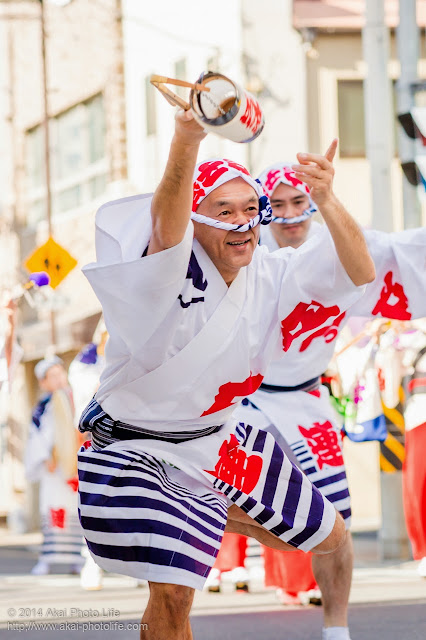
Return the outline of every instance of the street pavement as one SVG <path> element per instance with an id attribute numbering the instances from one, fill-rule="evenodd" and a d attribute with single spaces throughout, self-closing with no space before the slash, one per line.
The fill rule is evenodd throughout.
<path id="1" fill-rule="evenodd" d="M 6 546 L 0 546 L 0 638 L 10 639 L 27 637 L 36 640 L 56 636 L 63 640 L 82 638 L 89 640 L 125 640 L 139 637 L 138 624 L 148 598 L 148 588 L 138 588 L 133 578 L 109 574 L 105 576 L 103 590 L 87 592 L 81 589 L 78 576 L 57 573 L 40 577 L 28 574 L 36 559 L 37 536 L 30 538 L 24 536 L 21 540 L 3 538 Z M 416 571 L 417 563 L 379 563 L 377 540 L 373 535 L 355 536 L 356 565 L 351 596 L 350 620 L 352 640 L 426 640 L 426 580 L 419 577 Z M 267 640 L 321 640 L 321 607 L 283 607 L 277 600 L 274 590 L 263 588 L 260 566 L 251 568 L 252 579 L 251 594 L 235 593 L 230 582 L 226 581 L 221 594 L 196 593 L 192 618 L 194 637 L 198 640 L 258 639 Z M 57 625 L 49 628 L 41 628 L 42 624 Z"/>
<path id="2" fill-rule="evenodd" d="M 317 609 L 255 612 L 248 611 L 238 614 L 193 616 L 191 622 L 195 640 L 321 640 L 321 612 Z M 374 605 L 356 605 L 351 608 L 350 621 L 352 640 L 424 640 L 426 636 L 426 607 L 422 604 Z M 124 630 L 104 629 L 96 630 L 100 623 L 93 623 L 94 628 L 88 629 L 90 623 L 81 623 L 79 630 L 60 631 L 60 627 L 51 631 L 30 629 L 27 636 L 24 632 L 0 630 L 0 637 L 9 640 L 22 640 L 26 637 L 35 640 L 40 640 L 57 638 L 71 640 L 139 640 L 139 632 L 135 621 L 126 620 L 122 622 Z"/>

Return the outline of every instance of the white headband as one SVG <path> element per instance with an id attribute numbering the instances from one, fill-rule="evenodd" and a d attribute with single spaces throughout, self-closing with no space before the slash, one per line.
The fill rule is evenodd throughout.
<path id="1" fill-rule="evenodd" d="M 194 189 L 191 219 L 197 222 L 228 231 L 233 231 L 244 232 L 260 224 L 269 224 L 272 219 L 272 209 L 268 198 L 265 194 L 260 181 L 252 178 L 247 170 L 241 165 L 232 161 L 223 159 L 216 159 L 204 162 L 197 165 L 194 175 Z M 197 208 L 204 198 L 210 193 L 227 182 L 236 178 L 243 178 L 255 191 L 259 199 L 259 213 L 251 220 L 247 223 L 242 225 L 238 225 L 226 223 L 213 218 L 196 213 Z"/>
<path id="2" fill-rule="evenodd" d="M 273 216 L 272 222 L 280 224 L 294 224 L 308 220 L 318 209 L 311 197 L 309 187 L 303 182 L 296 177 L 290 163 L 286 162 L 278 162 L 265 169 L 259 177 L 265 193 L 270 198 L 277 187 L 280 183 L 288 185 L 300 191 L 303 195 L 307 195 L 309 199 L 309 206 L 300 216 L 288 218 Z"/>

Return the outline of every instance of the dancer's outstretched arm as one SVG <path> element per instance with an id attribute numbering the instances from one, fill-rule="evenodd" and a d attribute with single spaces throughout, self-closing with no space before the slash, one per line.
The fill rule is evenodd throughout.
<path id="1" fill-rule="evenodd" d="M 324 155 L 301 153 L 297 154 L 300 165 L 293 165 L 296 176 L 310 187 L 312 198 L 317 205 L 328 227 L 334 242 L 338 256 L 347 273 L 355 285 L 359 286 L 373 281 L 375 277 L 375 267 L 360 227 L 337 198 L 333 191 L 334 168 L 332 163 L 335 155 L 338 141 L 335 138 Z"/>
<path id="2" fill-rule="evenodd" d="M 154 254 L 177 245 L 182 241 L 191 215 L 193 192 L 193 177 L 200 143 L 206 134 L 200 126 L 193 118 L 192 112 L 180 110 L 176 113 L 175 122 L 175 130 L 164 175 L 153 197 L 151 213 L 153 230 L 147 254 Z"/>

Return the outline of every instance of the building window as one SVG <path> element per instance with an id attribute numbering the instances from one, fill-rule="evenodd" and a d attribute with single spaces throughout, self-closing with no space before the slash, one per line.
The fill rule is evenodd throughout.
<path id="1" fill-rule="evenodd" d="M 157 125 L 156 102 L 156 96 L 155 94 L 156 90 L 150 82 L 150 76 L 145 77 L 145 102 L 146 124 L 146 135 L 148 136 L 157 134 Z"/>
<path id="2" fill-rule="evenodd" d="M 338 80 L 338 114 L 339 148 L 341 157 L 366 157 L 365 133 L 364 102 L 363 80 Z"/>
<path id="3" fill-rule="evenodd" d="M 35 188 L 43 184 L 45 179 L 44 164 L 44 140 L 42 127 L 38 126 L 27 133 L 27 160 L 29 184 L 29 188 Z"/>
<path id="4" fill-rule="evenodd" d="M 92 164 L 104 158 L 106 154 L 105 135 L 106 128 L 104 107 L 103 100 L 103 96 L 100 94 L 88 102 L 87 105 L 88 130 L 89 134 L 89 159 Z"/>
<path id="5" fill-rule="evenodd" d="M 339 141 L 340 157 L 366 157 L 366 152 L 365 122 L 364 99 L 364 84 L 362 80 L 338 80 L 338 119 Z M 397 114 L 397 104 L 396 81 L 392 80 L 392 89 L 393 113 Z M 393 122 L 393 141 L 397 140 L 398 123 L 395 115 Z M 395 144 L 394 154 L 397 155 L 397 150 Z"/>
<path id="6" fill-rule="evenodd" d="M 106 186 L 108 168 L 107 164 L 105 138 L 105 119 L 103 97 L 100 93 L 91 99 L 77 105 L 50 119 L 49 123 L 50 143 L 52 210 L 54 215 L 77 208 L 93 200 L 104 192 Z M 42 125 L 38 125 L 27 132 L 28 208 L 28 223 L 31 227 L 46 216 L 44 158 L 44 138 Z"/>

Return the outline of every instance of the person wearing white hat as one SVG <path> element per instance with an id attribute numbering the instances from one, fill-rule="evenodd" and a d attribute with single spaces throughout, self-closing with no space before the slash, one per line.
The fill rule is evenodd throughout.
<path id="1" fill-rule="evenodd" d="M 40 361 L 35 365 L 34 372 L 43 395 L 33 410 L 25 457 L 25 465 L 28 482 L 39 482 L 40 510 L 43 539 L 39 560 L 32 570 L 33 575 L 48 574 L 53 564 L 69 564 L 72 572 L 79 572 L 83 561 L 81 554 L 83 543 L 81 527 L 78 520 L 76 458 L 79 441 L 79 435 L 73 423 L 72 399 L 63 362 L 59 357 L 55 356 Z"/>

